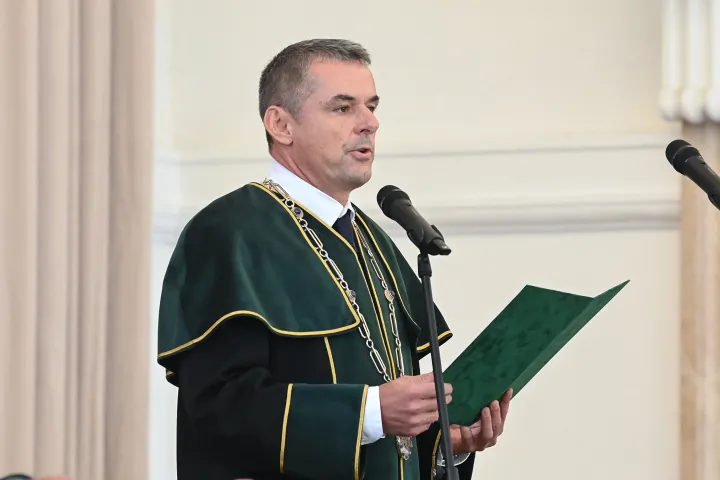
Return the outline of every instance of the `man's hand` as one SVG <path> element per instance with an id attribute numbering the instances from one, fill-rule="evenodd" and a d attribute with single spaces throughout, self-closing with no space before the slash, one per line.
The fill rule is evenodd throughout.
<path id="1" fill-rule="evenodd" d="M 439 416 L 433 374 L 431 372 L 417 376 L 404 376 L 380 386 L 379 391 L 383 429 L 386 435 L 399 436 L 416 436 L 427 430 L 431 424 L 438 420 Z M 444 388 L 447 404 L 451 402 L 452 385 L 445 383 Z"/>
<path id="2" fill-rule="evenodd" d="M 496 444 L 498 436 L 502 434 L 511 399 L 513 393 L 511 388 L 503 396 L 499 402 L 497 401 L 492 402 L 490 406 L 483 409 L 479 420 L 469 427 L 465 426 L 451 425 L 451 437 L 453 449 L 453 453 L 456 455 L 481 451 Z"/>

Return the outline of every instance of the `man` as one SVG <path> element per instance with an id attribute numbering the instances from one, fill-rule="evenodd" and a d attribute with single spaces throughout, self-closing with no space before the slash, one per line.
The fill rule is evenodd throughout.
<path id="1" fill-rule="evenodd" d="M 167 369 L 167 379 L 179 387 L 177 434 L 178 479 L 227 480 L 243 477 L 256 479 L 409 480 L 437 478 L 442 462 L 439 449 L 440 433 L 432 374 L 419 375 L 419 359 L 430 350 L 421 283 L 388 236 L 349 199 L 351 192 L 370 180 L 378 121 L 374 113 L 379 103 L 367 53 L 359 44 L 341 40 L 310 40 L 288 46 L 269 63 L 260 78 L 259 103 L 273 165 L 269 177 L 261 183 L 250 183 L 212 202 L 194 217 L 183 230 L 167 270 L 160 302 L 159 363 Z M 474 453 L 494 444 L 504 427 L 511 391 L 478 414 L 480 420 L 471 427 L 453 426 L 453 452 L 464 480 L 471 477 Z M 436 313 L 442 343 L 452 336 L 441 314 Z M 446 385 L 447 401 L 451 401 L 452 386 Z"/>

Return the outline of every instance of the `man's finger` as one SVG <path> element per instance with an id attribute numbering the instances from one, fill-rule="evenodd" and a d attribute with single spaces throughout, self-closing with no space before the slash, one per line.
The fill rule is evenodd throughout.
<path id="1" fill-rule="evenodd" d="M 429 411 L 425 413 L 420 417 L 417 418 L 419 419 L 418 423 L 422 424 L 425 429 L 435 422 L 437 422 L 439 418 L 439 414 L 436 409 L 435 411 Z"/>
<path id="2" fill-rule="evenodd" d="M 437 402 L 434 397 L 432 398 L 423 398 L 418 401 L 415 405 L 415 413 L 422 414 L 431 413 L 438 414 L 438 407 Z"/>
<path id="3" fill-rule="evenodd" d="M 432 384 L 434 389 L 434 376 L 432 372 L 428 372 L 419 376 L 420 383 L 427 384 Z M 446 393 L 452 393 L 452 385 L 448 383 L 444 383 L 445 394 Z"/>
<path id="4" fill-rule="evenodd" d="M 462 451 L 457 453 L 464 453 L 473 451 L 475 448 L 473 435 L 471 429 L 465 426 L 461 426 L 460 429 L 462 444 L 461 442 L 461 447 Z"/>
<path id="5" fill-rule="evenodd" d="M 492 439 L 494 435 L 493 434 L 492 420 L 490 410 L 489 408 L 485 407 L 482 412 L 482 430 L 481 435 L 484 440 L 488 441 Z"/>
<path id="6" fill-rule="evenodd" d="M 434 377 L 433 372 L 427 372 L 429 373 L 421 374 L 420 377 L 420 381 L 425 383 L 430 382 L 428 383 L 433 383 L 434 381 Z"/>
<path id="7" fill-rule="evenodd" d="M 506 419 L 510 404 L 510 401 L 512 397 L 513 393 L 512 389 L 509 389 L 504 395 L 500 403 L 500 409 L 502 422 L 504 423 L 505 419 Z"/>
<path id="8" fill-rule="evenodd" d="M 501 413 L 499 404 L 497 401 L 493 401 L 490 407 L 492 422 L 493 429 L 496 436 L 501 434 L 502 432 L 503 423 L 501 417 Z"/>
<path id="9" fill-rule="evenodd" d="M 437 398 L 436 392 L 435 385 L 431 383 L 422 383 L 412 388 L 417 388 L 417 394 L 420 398 L 424 399 Z M 446 383 L 444 386 L 444 390 L 446 395 L 452 394 L 453 389 L 451 384 Z"/>

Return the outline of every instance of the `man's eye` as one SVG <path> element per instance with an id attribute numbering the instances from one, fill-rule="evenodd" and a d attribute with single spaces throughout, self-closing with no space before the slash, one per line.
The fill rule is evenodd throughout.
<path id="1" fill-rule="evenodd" d="M 349 109 L 349 106 L 340 106 L 335 109 L 335 111 L 342 113 L 346 113 Z"/>

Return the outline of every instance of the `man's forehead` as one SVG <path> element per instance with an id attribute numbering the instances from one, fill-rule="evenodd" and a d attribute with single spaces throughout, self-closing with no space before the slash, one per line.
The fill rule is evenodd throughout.
<path id="1" fill-rule="evenodd" d="M 376 95 L 374 79 L 370 69 L 366 66 L 358 62 L 316 61 L 310 65 L 309 72 L 315 87 L 315 92 L 324 96 L 328 99 L 337 95 L 344 95 L 354 97 L 361 101 L 365 101 Z"/>

